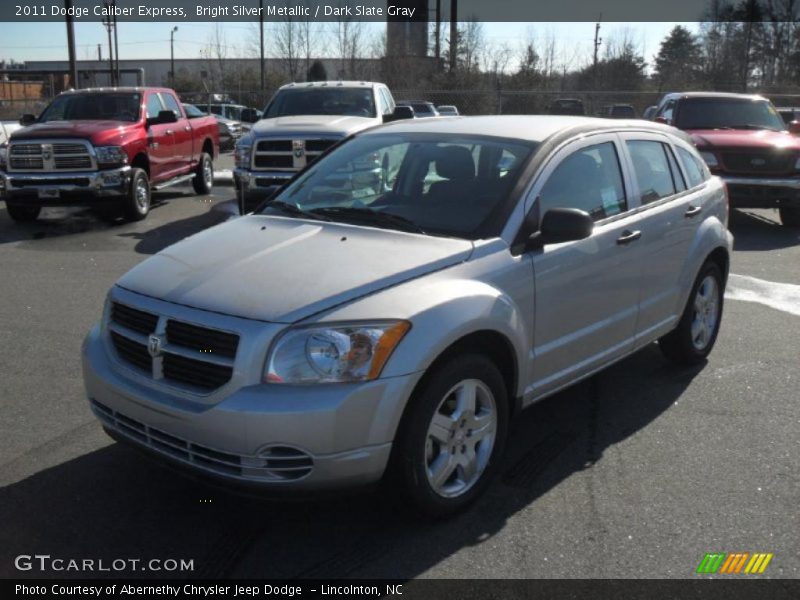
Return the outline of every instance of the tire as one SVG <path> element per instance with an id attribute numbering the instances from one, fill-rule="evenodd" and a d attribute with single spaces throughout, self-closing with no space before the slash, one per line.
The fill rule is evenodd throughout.
<path id="1" fill-rule="evenodd" d="M 504 448 L 507 433 L 509 406 L 507 390 L 502 375 L 494 363 L 486 357 L 478 354 L 468 354 L 456 357 L 437 367 L 428 374 L 410 402 L 399 431 L 392 458 L 392 481 L 419 511 L 435 517 L 453 514 L 469 506 L 487 487 L 496 473 Z M 470 397 L 481 418 L 478 422 L 470 411 Z M 483 430 L 479 438 L 474 432 Z"/>
<path id="2" fill-rule="evenodd" d="M 129 221 L 139 221 L 144 219 L 149 212 L 151 204 L 151 190 L 148 178 L 146 173 L 143 169 L 133 168 L 131 176 L 131 182 L 128 194 L 123 203 L 123 209 L 124 217 Z"/>
<path id="3" fill-rule="evenodd" d="M 800 208 L 796 207 L 779 207 L 779 212 L 782 224 L 786 227 L 796 228 L 800 228 Z"/>
<path id="4" fill-rule="evenodd" d="M 213 185 L 213 163 L 211 157 L 206 153 L 202 153 L 196 169 L 194 178 L 192 180 L 192 185 L 197 195 L 206 195 L 211 192 Z"/>
<path id="5" fill-rule="evenodd" d="M 8 204 L 7 202 L 6 207 L 7 211 L 12 220 L 19 223 L 33 222 L 37 219 L 41 211 L 41 207 L 37 206 L 29 206 L 14 204 Z"/>
<path id="6" fill-rule="evenodd" d="M 718 265 L 712 262 L 705 262 L 697 277 L 678 326 L 659 340 L 659 346 L 666 357 L 677 364 L 690 366 L 702 363 L 710 353 L 714 345 L 719 331 L 723 311 L 724 293 L 724 277 Z"/>

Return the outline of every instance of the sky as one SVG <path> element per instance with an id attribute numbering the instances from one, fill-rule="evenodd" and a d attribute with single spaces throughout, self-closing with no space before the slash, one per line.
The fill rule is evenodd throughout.
<path id="1" fill-rule="evenodd" d="M 175 26 L 180 27 L 175 34 L 175 58 L 197 58 L 201 50 L 213 35 L 215 23 L 181 21 L 177 23 L 119 23 L 119 59 L 169 58 L 170 52 L 170 31 Z M 483 33 L 487 43 L 498 45 L 505 43 L 514 51 L 519 50 L 530 36 L 540 39 L 549 34 L 556 38 L 562 48 L 569 49 L 570 56 L 567 60 L 584 61 L 591 57 L 595 23 L 490 23 L 483 23 Z M 0 22 L 0 60 L 63 60 L 67 58 L 65 24 L 57 22 L 17 23 Z M 635 23 L 601 23 L 601 38 L 609 40 L 627 33 L 641 51 L 648 63 L 652 63 L 661 41 L 675 25 L 682 24 L 695 32 L 698 23 L 681 23 L 659 22 Z M 103 57 L 108 57 L 108 37 L 102 23 L 77 22 L 75 26 L 78 59 L 97 59 L 97 45 L 102 44 Z M 230 56 L 246 56 L 247 41 L 254 39 L 257 23 L 233 22 L 221 22 L 220 26 L 224 33 Z M 365 23 L 369 36 L 378 36 L 386 26 L 379 23 Z M 274 24 L 266 23 L 267 56 L 269 56 L 270 29 Z"/>

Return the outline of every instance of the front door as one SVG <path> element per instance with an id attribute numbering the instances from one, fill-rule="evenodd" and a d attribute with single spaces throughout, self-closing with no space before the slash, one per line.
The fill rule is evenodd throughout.
<path id="1" fill-rule="evenodd" d="M 150 179 L 155 182 L 162 181 L 171 177 L 175 169 L 174 160 L 174 134 L 175 124 L 154 124 L 149 126 L 147 130 L 148 140 L 148 151 L 150 166 Z M 161 110 L 165 110 L 164 105 L 156 92 L 150 92 L 146 100 L 146 115 L 148 119 L 155 118 Z"/>
<path id="2" fill-rule="evenodd" d="M 558 153 L 543 174 L 542 183 L 533 189 L 537 199 L 532 210 L 538 210 L 540 219 L 549 208 L 579 208 L 589 213 L 596 222 L 593 234 L 586 239 L 547 246 L 532 252 L 535 286 L 535 320 L 533 346 L 534 379 L 526 393 L 535 397 L 556 389 L 612 360 L 629 352 L 633 346 L 637 316 L 642 259 L 638 217 L 630 212 L 624 176 L 620 161 L 620 140 L 614 133 L 590 137 L 572 144 Z"/>

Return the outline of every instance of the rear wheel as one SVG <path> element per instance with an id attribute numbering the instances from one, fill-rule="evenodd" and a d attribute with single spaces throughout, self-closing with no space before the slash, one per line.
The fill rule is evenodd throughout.
<path id="1" fill-rule="evenodd" d="M 32 222 L 37 219 L 41 211 L 41 207 L 35 206 L 29 206 L 14 204 L 7 204 L 7 211 L 12 220 L 19 222 Z"/>
<path id="2" fill-rule="evenodd" d="M 206 195 L 211 192 L 213 185 L 213 163 L 209 154 L 203 153 L 196 169 L 192 184 L 195 191 L 198 195 Z"/>
<path id="3" fill-rule="evenodd" d="M 151 190 L 148 178 L 146 173 L 143 169 L 134 168 L 132 171 L 130 188 L 128 194 L 123 203 L 123 209 L 126 220 L 135 221 L 143 220 L 149 212 L 151 204 Z"/>
<path id="4" fill-rule="evenodd" d="M 704 361 L 714 346 L 719 330 L 722 315 L 723 303 L 724 278 L 719 266 L 712 262 L 706 262 L 701 269 L 694 285 L 680 322 L 674 330 L 659 340 L 660 348 L 667 358 L 679 364 L 688 365 L 698 364 Z"/>
<path id="5" fill-rule="evenodd" d="M 508 422 L 508 406 L 507 391 L 501 373 L 492 361 L 481 355 L 470 354 L 460 356 L 435 368 L 412 400 L 397 439 L 395 451 L 395 468 L 399 471 L 396 483 L 419 510 L 434 516 L 441 516 L 459 511 L 475 500 L 487 487 L 496 471 L 504 448 Z"/>
<path id="6" fill-rule="evenodd" d="M 796 207 L 779 207 L 779 212 L 782 224 L 787 227 L 800 228 L 800 208 Z"/>

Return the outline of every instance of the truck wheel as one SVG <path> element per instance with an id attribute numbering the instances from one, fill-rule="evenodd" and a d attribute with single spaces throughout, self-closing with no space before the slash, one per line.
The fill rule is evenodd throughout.
<path id="1" fill-rule="evenodd" d="M 192 184 L 195 191 L 198 195 L 206 195 L 211 192 L 213 185 L 213 165 L 211 157 L 207 153 L 203 153 L 196 169 Z"/>
<path id="2" fill-rule="evenodd" d="M 706 262 L 701 269 L 692 289 L 690 296 L 678 326 L 659 340 L 659 346 L 666 357 L 676 363 L 683 365 L 695 365 L 704 361 L 713 348 L 719 331 L 723 307 L 724 278 L 719 267 L 714 262 Z"/>
<path id="3" fill-rule="evenodd" d="M 41 211 L 41 207 L 35 206 L 29 206 L 13 204 L 7 204 L 6 206 L 9 216 L 16 222 L 32 222 L 37 219 Z"/>
<path id="4" fill-rule="evenodd" d="M 149 181 L 146 172 L 141 169 L 135 168 L 132 170 L 131 183 L 127 198 L 124 200 L 123 207 L 125 218 L 130 221 L 139 221 L 144 219 L 149 212 L 151 204 L 151 191 Z"/>
<path id="5" fill-rule="evenodd" d="M 794 228 L 800 228 L 800 208 L 796 207 L 781 207 L 779 210 L 781 221 L 784 226 Z"/>
<path id="6" fill-rule="evenodd" d="M 496 472 L 503 452 L 508 424 L 508 409 L 507 392 L 502 375 L 494 363 L 483 355 L 467 354 L 443 364 L 427 375 L 424 383 L 412 399 L 395 443 L 392 468 L 401 492 L 421 511 L 432 516 L 443 516 L 464 509 L 483 492 Z"/>

